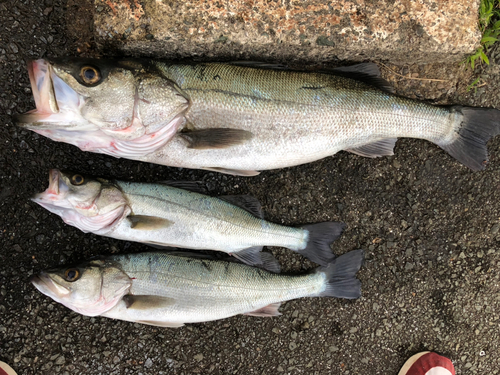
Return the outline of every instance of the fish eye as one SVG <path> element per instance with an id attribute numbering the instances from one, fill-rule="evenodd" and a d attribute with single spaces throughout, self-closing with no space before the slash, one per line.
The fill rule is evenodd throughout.
<path id="1" fill-rule="evenodd" d="M 66 270 L 64 276 L 65 276 L 65 280 L 71 282 L 75 281 L 80 277 L 80 273 L 78 269 L 74 268 L 71 268 Z"/>
<path id="2" fill-rule="evenodd" d="M 72 176 L 71 181 L 72 184 L 78 186 L 83 184 L 85 180 L 84 181 L 84 177 L 78 174 Z"/>
<path id="3" fill-rule="evenodd" d="M 93 85 L 97 83 L 101 80 L 101 76 L 99 71 L 97 68 L 90 66 L 85 66 L 83 67 L 82 67 L 80 72 L 80 76 L 84 83 L 91 85 Z"/>

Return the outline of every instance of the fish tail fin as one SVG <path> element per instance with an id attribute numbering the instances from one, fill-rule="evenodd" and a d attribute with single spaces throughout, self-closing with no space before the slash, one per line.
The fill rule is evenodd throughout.
<path id="1" fill-rule="evenodd" d="M 500 133 L 500 111 L 493 108 L 478 108 L 457 106 L 453 106 L 450 111 L 461 114 L 463 118 L 457 130 L 456 131 L 457 135 L 451 143 L 443 144 L 438 145 L 463 164 L 475 171 L 482 170 L 486 166 L 488 159 L 488 154 L 486 144 L 490 138 Z"/>
<path id="2" fill-rule="evenodd" d="M 361 297 L 361 284 L 360 280 L 356 278 L 356 273 L 358 272 L 364 261 L 364 250 L 353 250 L 337 258 L 327 266 L 317 267 L 316 272 L 323 272 L 326 276 L 326 289 L 318 295 L 322 296 L 351 299 L 355 299 Z"/>
<path id="3" fill-rule="evenodd" d="M 330 244 L 340 236 L 345 226 L 345 223 L 335 222 L 326 222 L 322 223 L 307 225 L 301 227 L 309 232 L 308 242 L 305 248 L 297 251 L 299 253 L 310 260 L 321 265 L 327 265 L 333 261 L 336 256 L 331 251 Z"/>

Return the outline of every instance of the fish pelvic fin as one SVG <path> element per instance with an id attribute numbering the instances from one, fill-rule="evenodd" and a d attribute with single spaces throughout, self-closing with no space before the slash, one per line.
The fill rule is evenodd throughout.
<path id="1" fill-rule="evenodd" d="M 463 115 L 463 119 L 459 126 L 459 128 L 455 130 L 458 134 L 451 143 L 444 144 L 436 143 L 443 149 L 460 162 L 471 169 L 475 171 L 484 169 L 488 161 L 487 143 L 490 138 L 500 133 L 500 111 L 493 108 L 479 108 L 456 106 L 450 108 L 452 113 L 457 112 Z"/>
<path id="2" fill-rule="evenodd" d="M 252 133 L 248 131 L 240 129 L 224 128 L 212 128 L 210 129 L 205 129 L 195 130 L 179 133 L 179 136 L 188 142 L 188 148 L 201 150 L 206 149 L 222 149 L 241 144 L 249 140 L 253 137 Z"/>
<path id="3" fill-rule="evenodd" d="M 317 267 L 316 272 L 324 272 L 326 276 L 326 289 L 318 295 L 321 296 L 350 299 L 358 299 L 361 295 L 361 284 L 360 280 L 356 278 L 356 274 L 361 267 L 364 261 L 364 250 L 353 250 L 337 258 L 327 266 Z"/>
<path id="4" fill-rule="evenodd" d="M 273 303 L 257 310 L 251 312 L 245 313 L 242 315 L 246 315 L 258 317 L 270 317 L 282 315 L 278 310 L 281 304 L 281 302 L 277 302 L 279 303 Z"/>
<path id="5" fill-rule="evenodd" d="M 166 219 L 153 216 L 139 215 L 130 215 L 126 218 L 129 222 L 132 229 L 139 230 L 147 230 L 147 231 L 163 229 L 168 227 L 174 224 L 174 222 Z"/>
<path id="6" fill-rule="evenodd" d="M 202 167 L 201 169 L 218 172 L 219 173 L 234 175 L 247 177 L 251 177 L 259 175 L 260 173 L 259 171 L 251 170 L 239 170 L 226 168 L 214 167 Z"/>
<path id="7" fill-rule="evenodd" d="M 144 320 L 140 320 L 138 321 L 134 321 L 141 324 L 156 326 L 168 328 L 178 328 L 184 326 L 184 323 L 171 322 L 159 321 Z"/>
<path id="8" fill-rule="evenodd" d="M 333 254 L 329 245 L 340 236 L 345 227 L 345 223 L 335 222 L 325 222 L 322 223 L 307 225 L 301 227 L 309 232 L 309 238 L 305 248 L 297 251 L 299 253 L 310 260 L 321 265 L 327 265 L 335 259 L 335 254 Z"/>

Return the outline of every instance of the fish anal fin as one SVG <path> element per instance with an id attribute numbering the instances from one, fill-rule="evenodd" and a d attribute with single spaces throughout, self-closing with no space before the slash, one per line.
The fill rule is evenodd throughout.
<path id="1" fill-rule="evenodd" d="M 262 252 L 262 246 L 257 246 L 248 248 L 242 250 L 231 254 L 235 258 L 242 263 L 256 267 L 272 273 L 280 273 L 281 267 L 279 263 L 275 257 L 270 253 Z"/>
<path id="2" fill-rule="evenodd" d="M 259 317 L 270 317 L 282 315 L 278 310 L 281 304 L 281 302 L 277 302 L 279 303 L 273 303 L 271 304 L 254 311 L 243 314 L 244 315 L 254 316 Z"/>
<path id="3" fill-rule="evenodd" d="M 184 326 L 184 323 L 171 322 L 159 321 L 155 321 L 141 320 L 139 321 L 135 321 L 138 323 L 143 324 L 168 328 L 178 328 Z"/>
<path id="4" fill-rule="evenodd" d="M 242 262 L 248 265 L 254 265 L 252 266 L 264 264 L 263 263 L 261 256 L 261 252 L 263 248 L 262 246 L 253 246 L 255 247 L 250 247 L 230 254 L 234 256 L 234 257 L 238 259 Z"/>
<path id="5" fill-rule="evenodd" d="M 153 216 L 139 215 L 130 215 L 126 218 L 130 223 L 131 228 L 137 230 L 157 230 L 161 229 L 166 228 L 174 224 L 174 222 L 167 219 L 157 217 Z"/>
<path id="6" fill-rule="evenodd" d="M 394 155 L 394 148 L 397 138 L 387 138 L 355 148 L 346 149 L 344 150 L 364 157 L 368 157 L 373 158 L 383 156 L 390 156 Z"/>
<path id="7" fill-rule="evenodd" d="M 149 310 L 163 308 L 171 306 L 175 304 L 176 300 L 173 298 L 160 296 L 150 295 L 127 295 L 123 297 L 123 301 L 125 302 L 127 309 L 140 310 Z"/>
<path id="8" fill-rule="evenodd" d="M 209 129 L 203 129 L 184 132 L 179 133 L 179 136 L 188 142 L 188 148 L 201 150 L 206 149 L 221 149 L 244 143 L 246 141 L 250 140 L 254 135 L 250 132 L 242 129 L 224 128 L 211 128 Z"/>
<path id="9" fill-rule="evenodd" d="M 252 196 L 248 195 L 232 195 L 230 196 L 219 196 L 218 198 L 243 209 L 255 216 L 262 219 L 264 218 L 262 207 L 258 199 Z"/>
<path id="10" fill-rule="evenodd" d="M 213 171 L 221 173 L 240 176 L 249 177 L 256 176 L 260 174 L 260 172 L 259 171 L 251 170 L 239 170 L 226 168 L 214 167 L 202 167 L 202 169 L 207 170 Z"/>

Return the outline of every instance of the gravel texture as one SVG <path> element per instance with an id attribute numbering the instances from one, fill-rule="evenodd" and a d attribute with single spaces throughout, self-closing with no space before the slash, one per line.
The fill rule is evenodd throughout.
<path id="1" fill-rule="evenodd" d="M 24 59 L 48 56 L 96 55 L 85 7 L 79 9 L 72 0 L 0 0 L 0 244 L 0 358 L 22 374 L 395 374 L 408 357 L 421 350 L 435 350 L 452 358 L 458 374 L 498 374 L 500 370 L 499 328 L 500 308 L 499 279 L 500 255 L 500 136 L 489 143 L 490 163 L 484 172 L 473 173 L 456 162 L 437 146 L 422 140 L 399 140 L 393 157 L 366 159 L 344 152 L 308 165 L 266 172 L 252 179 L 152 165 L 83 152 L 70 145 L 56 143 L 13 125 L 12 115 L 34 108 Z M 47 188 L 48 168 L 70 169 L 93 175 L 140 181 L 175 180 L 204 180 L 211 194 L 252 194 L 261 200 L 267 219 L 291 225 L 331 220 L 343 220 L 348 227 L 332 249 L 338 254 L 364 247 L 367 259 L 359 275 L 363 285 L 363 297 L 355 301 L 328 299 L 302 299 L 283 304 L 280 317 L 265 319 L 245 316 L 173 329 L 163 329 L 107 319 L 82 317 L 39 293 L 28 281 L 30 276 L 41 269 L 104 254 L 147 250 L 144 246 L 82 233 L 30 201 L 28 197 Z M 440 104 L 453 103 L 500 108 L 500 48 L 490 53 L 492 66 L 478 69 L 474 74 L 457 65 L 395 66 L 386 61 L 382 71 L 401 94 Z M 315 265 L 285 249 L 271 249 L 287 272 L 304 272 Z M 469 92 L 464 89 L 478 73 L 483 76 L 482 86 Z M 406 79 L 398 75 L 447 80 L 440 82 Z"/>

